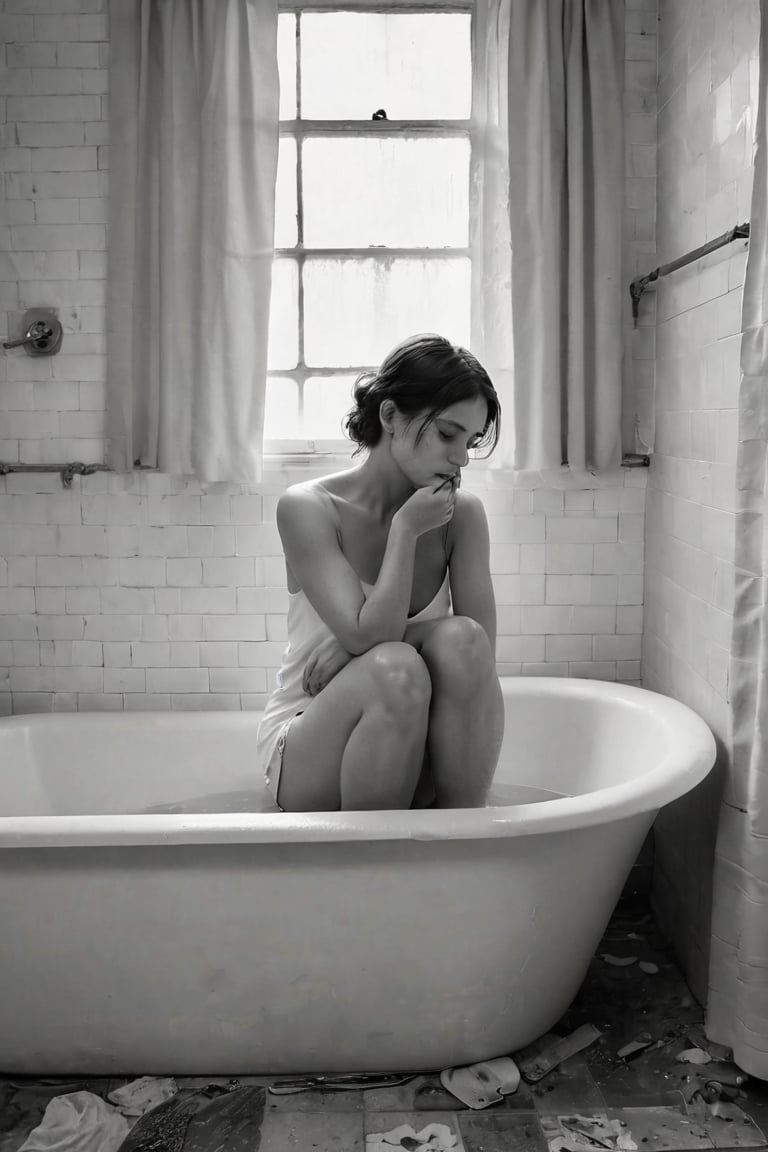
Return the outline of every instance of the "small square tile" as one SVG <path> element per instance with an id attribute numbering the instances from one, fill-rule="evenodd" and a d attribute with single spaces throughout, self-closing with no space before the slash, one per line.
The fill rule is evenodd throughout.
<path id="1" fill-rule="evenodd" d="M 279 1112 L 265 1113 L 258 1152 L 288 1152 L 292 1149 L 301 1152 L 310 1149 L 314 1152 L 364 1152 L 363 1114 L 348 1112 Z"/>
<path id="2" fill-rule="evenodd" d="M 532 1086 L 522 1081 L 515 1092 L 504 1095 L 503 1099 L 492 1106 L 495 1111 L 533 1112 L 537 1110 L 536 1098 Z"/>
<path id="3" fill-rule="evenodd" d="M 659 1106 L 678 1108 L 684 1105 L 685 1097 L 682 1091 L 662 1068 L 649 1064 L 647 1057 L 626 1063 L 617 1062 L 610 1066 L 598 1066 L 590 1061 L 591 1073 L 600 1090 L 606 1105 L 615 1108 Z M 668 1056 L 665 1063 L 668 1070 L 670 1061 Z"/>
<path id="4" fill-rule="evenodd" d="M 732 1149 L 746 1147 L 752 1148 L 765 1147 L 767 1142 L 765 1134 L 750 1116 L 737 1105 L 728 1107 L 729 1118 L 714 1115 L 705 1103 L 688 1104 L 687 1112 L 692 1121 L 705 1131 L 717 1149 Z"/>
<path id="5" fill-rule="evenodd" d="M 466 1152 L 547 1152 L 547 1145 L 538 1117 L 534 1114 L 525 1115 L 493 1110 L 463 1112 L 458 1118 Z"/>
<path id="6" fill-rule="evenodd" d="M 417 1077 L 403 1084 L 367 1089 L 362 1094 L 365 1111 L 378 1112 L 411 1112 L 423 1110 L 435 1110 L 450 1111 L 465 1107 L 442 1087 L 438 1075 Z M 420 1104 L 416 1104 L 416 1098 L 420 1098 Z"/>
<path id="7" fill-rule="evenodd" d="M 371 1152 L 379 1146 L 380 1140 L 374 1139 L 407 1125 L 411 1131 L 418 1135 L 429 1129 L 431 1125 L 443 1125 L 449 1130 L 451 1138 L 455 1138 L 456 1143 L 452 1147 L 452 1152 L 466 1152 L 456 1114 L 451 1111 L 434 1111 L 422 1112 L 408 1111 L 386 1112 L 371 1111 L 365 1113 L 365 1145 L 367 1152 Z M 410 1146 L 403 1143 L 402 1148 Z M 398 1148 L 395 1143 L 392 1148 Z"/>
<path id="8" fill-rule="evenodd" d="M 531 1087 L 536 1111 L 541 1114 L 558 1114 L 576 1111 L 584 1113 L 605 1110 L 605 1102 L 585 1060 L 580 1053 L 564 1061 L 539 1081 Z"/>
<path id="9" fill-rule="evenodd" d="M 703 1128 L 680 1110 L 672 1108 L 649 1107 L 641 1108 L 609 1109 L 606 1115 L 624 1122 L 639 1150 L 644 1144 L 655 1152 L 677 1149 L 707 1149 L 715 1146 Z"/>
<path id="10" fill-rule="evenodd" d="M 742 1109 L 768 1137 L 768 1105 L 761 1098 L 768 1088 L 768 1083 L 764 1081 L 751 1081 L 746 1084 L 746 1097 L 739 1098 L 739 1105 Z M 768 1147 L 768 1139 L 765 1142 Z M 755 1084 L 758 1086 L 756 1091 Z"/>

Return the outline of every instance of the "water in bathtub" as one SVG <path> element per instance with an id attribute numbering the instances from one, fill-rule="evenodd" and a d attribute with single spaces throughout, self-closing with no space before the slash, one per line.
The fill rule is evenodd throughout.
<path id="1" fill-rule="evenodd" d="M 209 793 L 181 800 L 154 805 L 142 810 L 141 814 L 249 813 L 272 813 L 279 811 L 265 789 L 261 788 L 246 789 Z M 489 807 L 509 806 L 536 803 L 563 798 L 564 794 L 538 787 L 511 783 L 492 784 L 485 805 Z"/>

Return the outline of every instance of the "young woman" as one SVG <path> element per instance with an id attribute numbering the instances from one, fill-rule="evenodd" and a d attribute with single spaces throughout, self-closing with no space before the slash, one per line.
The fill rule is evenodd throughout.
<path id="1" fill-rule="evenodd" d="M 347 434 L 367 453 L 360 466 L 290 487 L 278 501 L 277 520 L 285 555 L 289 597 L 288 646 L 259 731 L 258 752 L 272 796 L 284 811 L 310 811 L 482 806 L 495 769 L 503 733 L 503 710 L 495 663 L 496 611 L 489 569 L 489 537 L 484 510 L 478 498 L 459 489 L 461 473 L 475 447 L 493 449 L 499 436 L 499 401 L 488 375 L 471 353 L 431 333 L 407 339 L 388 355 L 378 372 L 360 377 L 354 389 L 355 406 L 345 420 Z"/>

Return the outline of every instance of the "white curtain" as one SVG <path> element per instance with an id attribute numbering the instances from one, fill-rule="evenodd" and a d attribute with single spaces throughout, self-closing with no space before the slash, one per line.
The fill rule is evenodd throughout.
<path id="1" fill-rule="evenodd" d="M 760 77 L 749 247 L 743 298 L 735 543 L 735 593 L 730 682 L 732 757 L 721 807 L 715 865 L 707 1031 L 711 1039 L 733 1048 L 735 1061 L 749 1073 L 768 1081 L 768 122 L 768 0 L 761 0 Z"/>
<path id="2" fill-rule="evenodd" d="M 586 468 L 607 469 L 621 465 L 622 284 L 624 5 L 613 0 L 477 0 L 474 98 L 483 163 L 472 191 L 483 212 L 474 243 L 481 260 L 475 288 L 479 306 L 472 339 L 492 374 L 513 399 L 496 463 L 517 469 Z M 513 373 L 514 388 L 505 387 Z"/>
<path id="3" fill-rule="evenodd" d="M 254 482 L 260 479 L 278 140 L 277 0 L 110 0 L 110 63 L 112 155 L 108 290 L 109 431 L 112 465 L 123 472 L 137 464 L 208 481 Z"/>

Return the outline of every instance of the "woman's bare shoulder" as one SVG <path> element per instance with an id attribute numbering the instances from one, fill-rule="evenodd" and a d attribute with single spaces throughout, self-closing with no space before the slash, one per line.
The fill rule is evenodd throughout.
<path id="1" fill-rule="evenodd" d="M 462 523 L 466 522 L 470 523 L 486 519 L 485 507 L 480 497 L 474 493 L 460 488 L 457 490 L 453 520 Z"/>
<path id="2" fill-rule="evenodd" d="M 320 522 L 326 521 L 336 524 L 338 518 L 335 508 L 338 501 L 347 501 L 349 494 L 349 470 L 297 483 L 288 487 L 278 500 L 277 507 L 278 524 L 287 520 L 296 520 L 303 521 L 316 516 Z"/>
<path id="3" fill-rule="evenodd" d="M 335 502 L 339 494 L 335 490 L 336 475 L 318 479 L 312 479 L 292 485 L 286 489 L 277 501 L 276 520 L 281 533 L 287 531 L 315 539 L 328 537 L 332 533 L 337 535 L 338 515 L 335 509 Z"/>
<path id="4" fill-rule="evenodd" d="M 327 502 L 330 496 L 343 494 L 347 477 L 346 472 L 340 472 L 318 478 L 314 478 L 291 485 L 283 492 L 278 501 L 278 506 L 282 504 L 291 506 L 295 505 L 316 504 L 320 502 Z"/>

